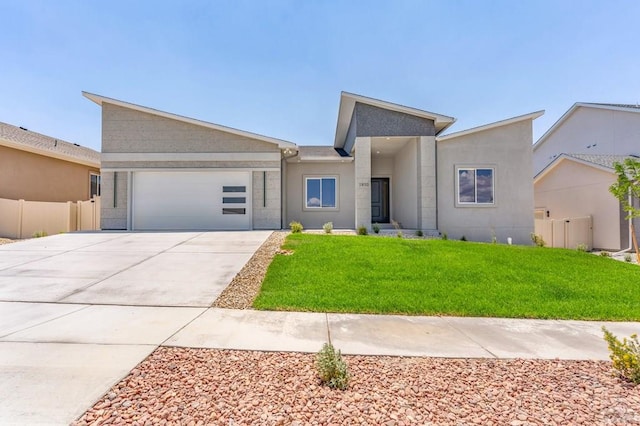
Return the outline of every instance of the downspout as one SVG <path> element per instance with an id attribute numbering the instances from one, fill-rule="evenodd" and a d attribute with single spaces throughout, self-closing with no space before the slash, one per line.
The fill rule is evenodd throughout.
<path id="1" fill-rule="evenodd" d="M 632 232 L 633 226 L 632 227 L 633 221 L 633 217 L 630 216 L 628 220 L 629 224 L 628 229 L 628 241 L 629 247 L 613 254 L 614 255 L 622 254 L 631 251 L 633 248 L 632 238 L 633 238 Z M 633 201 L 632 197 L 631 190 L 629 190 L 628 201 L 629 205 L 632 206 L 632 201 Z"/>
<path id="2" fill-rule="evenodd" d="M 292 150 L 294 154 L 286 156 L 290 149 L 288 148 L 283 151 L 283 154 L 281 160 L 281 215 L 281 229 L 285 229 L 285 223 L 286 201 L 286 177 L 285 173 L 286 169 L 286 160 L 294 157 L 299 154 L 299 150 Z"/>

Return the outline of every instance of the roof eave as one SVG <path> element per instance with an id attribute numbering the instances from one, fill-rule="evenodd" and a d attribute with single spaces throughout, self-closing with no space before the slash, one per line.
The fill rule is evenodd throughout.
<path id="1" fill-rule="evenodd" d="M 100 169 L 100 161 L 95 162 L 88 159 L 82 159 L 66 154 L 30 146 L 0 138 L 0 145 L 19 150 L 35 154 L 83 165 Z"/>
<path id="2" fill-rule="evenodd" d="M 158 116 L 216 130 L 233 134 L 270 143 L 275 144 L 281 149 L 298 149 L 295 143 L 254 133 L 249 132 L 200 120 L 171 113 L 123 101 L 84 91 L 82 91 L 82 95 L 100 106 L 104 103 L 108 103 L 114 105 Z"/>
<path id="3" fill-rule="evenodd" d="M 534 184 L 544 177 L 562 162 L 566 160 L 571 161 L 594 168 L 603 171 L 614 174 L 615 170 L 600 164 L 597 164 L 562 153 L 559 155 L 542 169 L 539 173 L 534 176 Z"/>

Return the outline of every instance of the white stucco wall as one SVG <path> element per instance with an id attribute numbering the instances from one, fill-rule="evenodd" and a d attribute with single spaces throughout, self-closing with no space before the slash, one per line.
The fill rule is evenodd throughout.
<path id="1" fill-rule="evenodd" d="M 402 228 L 411 229 L 418 229 L 418 199 L 419 195 L 418 188 L 418 142 L 414 139 L 410 139 L 396 154 L 394 158 L 394 176 L 391 183 L 392 201 L 393 203 L 391 219 L 400 223 Z"/>
<path id="2" fill-rule="evenodd" d="M 530 235 L 534 228 L 533 207 L 533 192 L 531 152 L 532 140 L 532 124 L 530 119 L 495 128 L 460 136 L 437 143 L 438 209 L 438 228 L 440 232 L 446 232 L 450 238 L 457 239 L 464 235 L 469 240 L 490 242 L 494 232 L 500 242 L 506 242 L 507 237 L 511 237 L 516 244 L 531 244 Z M 456 166 L 479 167 L 494 167 L 494 205 L 456 206 L 457 189 L 456 184 Z"/>
<path id="3" fill-rule="evenodd" d="M 566 159 L 561 161 L 534 183 L 535 209 L 544 209 L 549 212 L 549 219 L 559 219 L 589 216 L 593 217 L 593 247 L 599 249 L 619 250 L 623 247 L 621 241 L 620 210 L 619 203 L 608 190 L 609 186 L 616 181 L 615 174 Z M 627 239 L 627 235 L 622 235 L 625 245 Z"/>
<path id="4" fill-rule="evenodd" d="M 587 107 L 578 107 L 574 113 L 570 116 L 541 144 L 537 144 L 533 153 L 534 169 L 534 175 L 539 173 L 542 169 L 552 162 L 555 157 L 563 153 L 626 155 L 633 154 L 640 155 L 640 113 L 629 112 Z"/>

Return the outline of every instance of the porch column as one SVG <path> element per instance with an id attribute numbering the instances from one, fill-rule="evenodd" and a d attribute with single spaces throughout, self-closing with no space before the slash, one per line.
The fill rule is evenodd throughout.
<path id="1" fill-rule="evenodd" d="M 436 147 L 435 136 L 420 136 L 418 142 L 418 157 L 419 161 L 418 168 L 418 228 L 424 230 L 437 230 L 437 209 L 436 186 Z"/>
<path id="2" fill-rule="evenodd" d="M 369 230 L 371 229 L 371 137 L 357 137 L 355 140 L 355 179 L 355 227 L 364 226 Z"/>

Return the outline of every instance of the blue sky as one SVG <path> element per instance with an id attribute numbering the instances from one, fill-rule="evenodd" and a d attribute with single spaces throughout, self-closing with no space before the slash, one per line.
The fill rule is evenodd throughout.
<path id="1" fill-rule="evenodd" d="M 640 103 L 640 45 L 637 34 L 640 11 L 640 1 L 449 0 L 441 1 L 174 1 L 56 1 L 0 0 L 2 65 L 0 69 L 0 121 L 100 150 L 100 108 L 80 95 L 83 90 L 166 111 L 308 145 L 333 144 L 340 91 L 346 91 L 456 117 L 452 132 L 542 109 L 547 113 L 534 123 L 534 142 L 575 102 Z"/>

